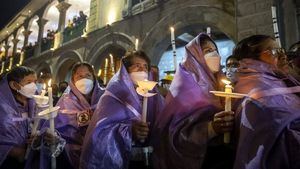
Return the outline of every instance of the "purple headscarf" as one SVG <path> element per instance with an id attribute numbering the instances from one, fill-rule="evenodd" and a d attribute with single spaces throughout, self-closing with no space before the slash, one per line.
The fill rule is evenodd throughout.
<path id="1" fill-rule="evenodd" d="M 237 75 L 238 79 L 235 88 L 235 92 L 248 94 L 251 98 L 245 98 L 237 110 L 237 124 L 238 142 L 236 158 L 234 168 L 237 169 L 265 169 L 270 168 L 274 169 L 285 168 L 300 168 L 300 113 L 300 98 L 293 92 L 300 92 L 299 83 L 280 73 L 271 65 L 257 60 L 247 59 L 243 59 Z M 284 81 L 294 82 L 294 87 L 288 87 Z"/>
<path id="2" fill-rule="evenodd" d="M 28 132 L 29 134 L 29 118 L 34 117 L 35 109 L 35 103 L 33 99 L 28 99 L 28 104 L 27 109 L 17 103 L 8 84 L 7 78 L 5 75 L 0 82 L 0 130 L 1 128 L 0 137 L 0 167 L 6 158 L 7 158 L 8 154 L 13 147 L 22 147 L 26 148 L 27 144 L 27 140 L 29 137 Z M 28 113 L 28 117 L 21 117 L 23 113 Z"/>
<path id="3" fill-rule="evenodd" d="M 200 34 L 185 46 L 185 60 L 181 63 L 176 71 L 173 82 L 170 87 L 170 91 L 166 99 L 167 104 L 163 111 L 157 119 L 155 128 L 160 135 L 159 141 L 154 148 L 156 168 L 165 169 L 171 168 L 176 169 L 182 168 L 197 169 L 201 168 L 206 151 L 207 144 L 209 140 L 207 127 L 214 114 L 221 106 L 219 98 L 208 92 L 211 91 L 218 90 L 219 83 L 207 66 L 200 45 L 201 38 L 208 35 L 204 34 Z"/>
<path id="4" fill-rule="evenodd" d="M 83 150 L 81 155 L 80 168 L 87 169 L 93 168 L 102 169 L 112 168 L 117 169 L 123 169 L 127 168 L 129 163 L 132 143 L 133 143 L 131 130 L 132 120 L 139 119 L 141 118 L 142 106 L 141 97 L 137 95 L 132 81 L 124 65 L 121 65 L 120 69 L 110 81 L 103 96 L 101 98 L 98 104 L 91 122 L 88 128 L 86 136 L 84 140 Z M 161 110 L 163 105 L 163 101 L 161 96 L 158 94 L 148 99 L 148 108 L 147 121 L 150 122 L 150 130 L 156 116 Z M 151 138 L 151 132 L 148 138 Z"/>
<path id="5" fill-rule="evenodd" d="M 55 121 L 56 128 L 62 136 L 67 142 L 65 147 L 65 151 L 71 164 L 72 164 L 74 168 L 79 168 L 79 162 L 80 158 L 81 148 L 88 124 L 91 119 L 92 115 L 96 108 L 98 102 L 101 96 L 105 92 L 100 87 L 97 81 L 94 79 L 94 89 L 93 87 L 90 104 L 74 85 L 71 81 L 69 84 L 70 90 L 61 97 L 57 104 L 60 107 L 58 116 Z M 87 118 L 83 120 L 78 120 L 81 118 Z"/>

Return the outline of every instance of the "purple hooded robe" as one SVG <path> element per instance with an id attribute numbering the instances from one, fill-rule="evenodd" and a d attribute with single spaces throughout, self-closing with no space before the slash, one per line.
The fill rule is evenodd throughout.
<path id="1" fill-rule="evenodd" d="M 174 78 L 170 87 L 170 91 L 166 99 L 166 105 L 163 111 L 157 119 L 155 127 L 160 136 L 159 140 L 154 148 L 155 162 L 155 168 L 160 169 L 200 169 L 203 164 L 208 144 L 211 140 L 208 135 L 208 123 L 213 119 L 213 115 L 222 109 L 220 99 L 208 92 L 218 90 L 219 82 L 208 68 L 201 49 L 200 41 L 204 34 L 200 34 L 185 46 L 185 60 L 181 63 L 176 71 Z"/>
<path id="2" fill-rule="evenodd" d="M 235 92 L 248 94 L 250 98 L 245 98 L 237 110 L 237 129 L 238 141 L 236 158 L 234 168 L 237 169 L 278 169 L 283 168 L 296 169 L 300 169 L 300 98 L 295 93 L 300 92 L 300 87 L 298 82 L 291 78 L 277 72 L 275 68 L 268 64 L 257 60 L 249 59 L 243 59 L 237 75 L 237 83 L 235 87 Z M 287 86 L 285 82 L 294 83 L 290 86 Z"/>
<path id="3" fill-rule="evenodd" d="M 85 169 L 126 169 L 129 163 L 133 140 L 132 139 L 132 133 L 131 128 L 133 120 L 141 119 L 142 105 L 141 99 L 136 92 L 132 81 L 124 65 L 121 65 L 120 70 L 113 77 L 110 81 L 105 91 L 98 104 L 84 140 L 83 150 L 81 155 L 80 168 Z M 151 138 L 152 133 L 151 132 L 152 125 L 157 115 L 162 109 L 163 103 L 162 97 L 157 93 L 155 96 L 148 98 L 148 106 L 147 121 L 150 122 L 150 133 L 145 143 L 147 144 Z"/>
<path id="4" fill-rule="evenodd" d="M 66 140 L 65 151 L 70 163 L 75 168 L 79 168 L 80 155 L 84 137 L 93 113 L 101 96 L 105 92 L 100 87 L 97 81 L 95 79 L 94 83 L 94 87 L 92 91 L 91 99 L 89 103 L 72 82 L 69 83 L 70 89 L 65 93 L 63 95 L 58 102 L 56 106 L 60 107 L 58 116 L 56 117 L 55 122 L 56 128 L 63 138 Z"/>
<path id="5" fill-rule="evenodd" d="M 18 103 L 15 99 L 11 90 L 8 84 L 7 78 L 5 75 L 0 82 L 0 130 L 1 128 L 0 137 L 0 167 L 7 157 L 10 151 L 14 147 L 22 147 L 27 148 L 27 139 L 29 138 L 30 130 L 30 119 L 35 116 L 36 109 L 36 105 L 34 99 L 28 99 L 28 104 L 26 109 Z M 44 168 L 38 163 L 43 163 L 36 154 L 36 152 L 31 151 L 27 160 L 26 167 L 31 169 L 36 168 Z M 28 112 L 28 117 L 24 116 Z"/>

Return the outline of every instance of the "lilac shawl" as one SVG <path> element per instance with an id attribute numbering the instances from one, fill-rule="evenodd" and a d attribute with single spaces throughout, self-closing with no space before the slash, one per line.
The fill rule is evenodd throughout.
<path id="1" fill-rule="evenodd" d="M 123 64 L 120 69 L 110 81 L 103 96 L 101 98 L 96 109 L 91 123 L 88 128 L 83 147 L 80 164 L 80 168 L 87 169 L 105 169 L 109 168 L 114 169 L 127 169 L 130 158 L 131 148 L 133 142 L 132 139 L 131 124 L 133 119 L 140 119 L 142 107 L 141 97 L 138 96 L 131 79 Z M 148 108 L 147 121 L 150 122 L 150 131 L 157 115 L 155 115 L 161 111 L 163 105 L 163 101 L 161 96 L 158 94 L 148 99 Z M 147 142 L 151 141 L 151 132 L 149 138 Z"/>
<path id="2" fill-rule="evenodd" d="M 60 107 L 58 115 L 55 121 L 56 128 L 62 136 L 67 142 L 65 147 L 65 151 L 71 164 L 72 164 L 74 168 L 79 168 L 79 163 L 81 148 L 88 124 L 89 123 L 78 123 L 78 116 L 83 113 L 92 113 L 89 115 L 92 115 L 101 96 L 105 92 L 99 86 L 97 81 L 95 80 L 91 98 L 91 103 L 89 103 L 71 81 L 69 85 L 71 90 L 70 90 L 63 94 L 63 95 L 58 102 L 56 106 Z"/>
<path id="3" fill-rule="evenodd" d="M 176 71 L 173 82 L 170 87 L 170 91 L 167 96 L 166 103 L 167 105 L 156 122 L 156 129 L 160 136 L 159 141 L 154 148 L 156 168 L 165 169 L 171 168 L 176 169 L 181 169 L 185 168 L 192 169 L 199 169 L 202 165 L 205 156 L 208 140 L 208 123 L 212 118 L 215 112 L 219 109 L 221 104 L 219 98 L 209 93 L 209 91 L 218 90 L 218 81 L 211 72 L 206 64 L 201 48 L 200 43 L 201 37 L 205 34 L 200 34 L 187 45 L 186 44 L 185 60 L 181 63 Z"/>
<path id="4" fill-rule="evenodd" d="M 237 124 L 238 142 L 236 158 L 234 168 L 237 169 L 265 169 L 270 168 L 274 169 L 285 168 L 300 168 L 300 103 L 300 98 L 291 92 L 283 93 L 288 90 L 284 80 L 288 80 L 298 86 L 298 93 L 300 84 L 287 76 L 283 76 L 277 73 L 276 69 L 270 65 L 260 61 L 249 59 L 245 59 L 241 61 L 241 67 L 237 74 L 238 79 L 235 88 L 235 92 L 244 93 L 248 93 L 252 99 L 246 98 L 236 111 L 237 115 Z M 275 89 L 283 90 L 278 93 L 274 94 Z"/>
<path id="5" fill-rule="evenodd" d="M 22 113 L 28 112 L 28 118 L 34 117 L 35 111 L 35 103 L 33 99 L 28 99 L 28 107 L 25 111 L 24 107 L 19 105 L 16 101 L 8 84 L 7 78 L 5 75 L 0 82 L 0 130 L 1 128 L 0 137 L 0 166 L 7 157 L 10 150 L 14 147 L 27 147 L 26 143 L 29 136 L 29 124 L 28 119 L 22 118 Z"/>

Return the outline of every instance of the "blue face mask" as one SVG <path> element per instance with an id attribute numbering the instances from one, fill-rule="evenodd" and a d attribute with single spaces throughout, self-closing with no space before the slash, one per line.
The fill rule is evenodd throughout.
<path id="1" fill-rule="evenodd" d="M 43 88 L 43 84 L 41 83 L 36 83 L 37 89 L 37 93 L 40 94 L 41 93 Z"/>
<path id="2" fill-rule="evenodd" d="M 238 68 L 230 67 L 231 68 L 227 68 L 226 71 L 226 77 L 232 82 L 236 82 L 236 73 Z"/>

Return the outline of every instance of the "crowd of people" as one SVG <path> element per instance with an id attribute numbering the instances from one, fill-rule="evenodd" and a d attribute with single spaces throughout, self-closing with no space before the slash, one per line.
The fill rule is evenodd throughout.
<path id="1" fill-rule="evenodd" d="M 81 35 L 82 35 L 86 25 L 87 19 L 87 15 L 84 14 L 83 11 L 79 11 L 79 16 L 74 16 L 72 20 L 70 19 L 69 19 L 66 27 L 64 31 L 64 36 L 67 37 L 77 37 Z M 69 40 L 68 38 L 65 39 Z"/>
<path id="2" fill-rule="evenodd" d="M 49 132 L 49 121 L 41 121 L 37 133 L 32 134 L 32 125 L 37 114 L 43 108 L 36 105 L 32 95 L 41 94 L 43 79 L 38 78 L 34 70 L 25 66 L 16 67 L 1 78 L 0 85 L 0 169 L 23 168 L 29 169 L 42 168 L 49 168 L 54 163 L 50 160 L 56 157 L 56 168 L 71 169 L 204 169 L 276 169 L 288 168 L 295 169 L 300 168 L 300 85 L 299 78 L 300 42 L 296 43 L 286 52 L 280 47 L 274 38 L 266 35 L 254 35 L 241 40 L 234 49 L 232 55 L 226 59 L 226 72 L 222 73 L 220 64 L 221 58 L 214 40 L 205 33 L 201 33 L 186 45 L 184 59 L 179 65 L 170 85 L 163 86 L 167 92 L 165 96 L 161 96 L 158 86 L 151 90 L 155 95 L 147 98 L 147 102 L 138 92 L 138 82 L 144 80 L 157 81 L 155 67 L 150 66 L 151 61 L 144 51 L 128 51 L 121 61 L 121 67 L 104 88 L 99 85 L 93 66 L 88 63 L 77 63 L 72 67 L 70 82 L 62 82 L 56 87 L 52 86 L 54 93 L 55 106 L 59 106 L 58 114 L 55 120 L 56 133 Z M 224 91 L 224 85 L 222 79 L 230 80 L 234 93 L 243 94 L 243 98 L 231 100 L 231 110 L 224 110 L 225 99 L 214 95 L 209 91 Z M 230 133 L 229 142 L 224 142 L 224 133 Z M 147 110 L 146 122 L 142 120 L 142 113 Z"/>

